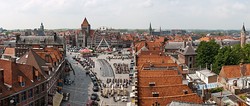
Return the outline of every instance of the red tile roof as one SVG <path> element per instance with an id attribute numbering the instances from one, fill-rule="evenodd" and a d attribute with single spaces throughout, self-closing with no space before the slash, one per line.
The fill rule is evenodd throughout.
<path id="1" fill-rule="evenodd" d="M 3 81 L 0 82 L 0 89 L 4 90 L 4 91 L 0 96 L 0 98 L 2 98 L 14 93 L 21 91 L 37 84 L 45 80 L 45 78 L 41 77 L 41 79 L 39 81 L 32 78 L 35 78 L 33 77 L 35 73 L 34 71 L 36 70 L 33 66 L 22 64 L 18 64 L 10 61 L 4 60 L 0 60 L 0 68 L 3 70 L 0 72 L 3 72 Z M 21 86 L 18 78 L 19 78 L 22 77 L 22 79 L 25 83 L 25 86 L 23 87 Z M 8 87 L 11 87 L 11 89 L 8 89 Z M 37 74 L 41 75 L 40 73 Z"/>
<path id="2" fill-rule="evenodd" d="M 3 55 L 8 55 L 14 57 L 15 55 L 15 48 L 5 48 Z"/>
<path id="3" fill-rule="evenodd" d="M 182 76 L 178 75 L 165 75 L 151 76 L 149 73 L 148 77 L 146 76 L 143 77 L 139 76 L 139 81 L 138 83 L 139 87 L 145 86 L 149 86 L 150 81 L 151 82 L 154 82 L 156 86 L 172 85 L 178 84 L 182 84 Z"/>
<path id="4" fill-rule="evenodd" d="M 219 76 L 221 77 L 228 78 L 228 79 L 231 78 L 239 78 L 243 76 L 250 76 L 250 64 L 243 64 L 241 65 L 233 65 L 223 66 L 220 72 Z"/>
<path id="5" fill-rule="evenodd" d="M 158 102 L 161 106 L 165 106 L 169 104 L 173 101 L 187 102 L 200 104 L 203 103 L 201 99 L 197 94 L 193 93 L 194 94 L 177 95 L 176 96 L 160 97 L 143 97 L 139 99 L 139 105 L 142 106 L 151 106 L 153 103 Z"/>
<path id="6" fill-rule="evenodd" d="M 139 96 L 140 98 L 145 97 L 153 97 L 152 92 L 157 92 L 159 93 L 159 97 L 169 96 L 184 95 L 184 92 L 187 91 L 187 94 L 191 94 L 192 92 L 187 85 L 177 84 L 173 84 L 175 85 L 161 86 L 156 86 L 152 87 L 146 86 L 141 86 L 137 89 L 141 92 L 139 92 Z"/>
<path id="7" fill-rule="evenodd" d="M 161 48 L 164 44 L 160 42 L 142 41 L 140 42 L 135 44 L 136 49 L 138 52 L 141 48 L 145 47 L 149 50 L 142 51 L 137 55 L 136 62 L 138 74 L 138 84 L 139 104 L 142 106 L 144 105 L 149 106 L 153 103 L 157 101 L 162 105 L 166 105 L 172 101 L 174 100 L 178 101 L 191 102 L 198 103 L 202 103 L 201 97 L 200 99 L 197 94 L 189 94 L 193 92 L 188 88 L 188 86 L 187 85 L 183 85 L 182 82 L 182 76 L 177 74 L 182 74 L 183 72 L 181 67 L 177 65 L 174 60 L 172 60 L 170 56 L 166 56 L 162 53 L 161 52 Z M 153 97 L 152 92 L 159 92 L 159 97 Z M 149 86 L 150 83 L 154 83 L 154 86 Z M 184 94 L 185 89 L 186 91 L 187 89 L 188 94 Z M 180 38 L 182 38 L 181 35 Z"/>
<path id="8" fill-rule="evenodd" d="M 153 77 L 155 76 L 170 75 L 178 75 L 178 72 L 175 70 L 151 70 L 153 71 L 149 70 L 141 70 L 139 75 L 141 76 L 139 77 L 147 77 L 149 75 Z"/>

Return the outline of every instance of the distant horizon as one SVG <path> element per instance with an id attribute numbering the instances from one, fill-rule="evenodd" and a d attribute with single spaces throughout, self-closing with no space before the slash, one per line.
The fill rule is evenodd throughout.
<path id="1" fill-rule="evenodd" d="M 86 17 L 93 28 L 98 28 L 101 26 L 105 26 L 112 27 L 116 29 L 148 29 L 151 22 L 152 28 L 157 29 L 161 28 L 164 29 L 220 29 L 225 30 L 236 29 L 241 29 L 244 22 L 247 30 L 250 26 L 250 0 L 2 0 L 0 4 L 0 13 L 2 14 L 0 18 L 0 27 L 11 30 L 12 29 L 31 29 L 38 28 L 43 21 L 45 29 L 54 29 L 69 28 L 76 29 L 80 28 L 82 21 Z"/>
<path id="2" fill-rule="evenodd" d="M 175 28 L 171 29 L 165 29 L 161 28 L 161 30 L 164 30 L 162 31 L 167 30 L 209 30 L 207 31 L 211 30 L 209 31 L 213 30 L 217 30 L 221 31 L 226 30 L 224 31 L 234 30 L 238 31 L 242 29 L 241 28 L 239 29 L 197 29 L 199 28 L 195 29 L 179 29 Z M 45 28 L 45 30 L 77 30 L 82 28 L 59 28 L 49 29 Z M 150 29 L 146 29 L 140 28 L 141 29 L 137 28 L 133 29 L 127 28 L 114 28 L 112 29 L 119 30 L 148 30 Z M 28 28 L 26 29 L 6 29 L 7 30 L 33 30 L 38 28 Z M 97 28 L 90 28 L 94 30 L 97 29 L 99 28 Z M 152 29 L 158 31 L 159 29 L 156 29 L 154 28 Z M 6 28 L 3 27 L 0 27 L 1 28 L 5 29 Z M 250 31 L 247 29 L 246 27 L 246 31 Z"/>

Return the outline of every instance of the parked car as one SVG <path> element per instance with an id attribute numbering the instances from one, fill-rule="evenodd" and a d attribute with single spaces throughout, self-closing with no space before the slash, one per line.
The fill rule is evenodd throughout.
<path id="1" fill-rule="evenodd" d="M 98 92 L 99 91 L 99 87 L 97 86 L 93 86 L 92 90 L 95 92 Z"/>
<path id="2" fill-rule="evenodd" d="M 121 101 L 123 102 L 127 102 L 128 101 L 128 97 L 126 96 L 122 96 Z"/>
<path id="3" fill-rule="evenodd" d="M 92 93 L 90 98 L 92 99 L 90 100 L 95 100 L 99 101 L 100 100 L 98 94 L 94 93 Z"/>
<path id="4" fill-rule="evenodd" d="M 100 105 L 96 102 L 92 100 L 89 100 L 86 105 L 87 106 L 98 106 Z"/>
<path id="5" fill-rule="evenodd" d="M 93 85 L 96 86 L 98 86 L 98 83 L 95 81 L 93 81 Z"/>
<path id="6" fill-rule="evenodd" d="M 91 71 L 86 71 L 85 74 L 89 74 L 90 72 Z"/>

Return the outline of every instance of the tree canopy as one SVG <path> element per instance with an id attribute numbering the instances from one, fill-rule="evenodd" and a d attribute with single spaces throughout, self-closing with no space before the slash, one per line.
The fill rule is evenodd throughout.
<path id="1" fill-rule="evenodd" d="M 230 46 L 226 46 L 220 49 L 219 49 L 218 53 L 215 57 L 215 61 L 213 65 L 213 71 L 218 74 L 219 74 L 220 71 L 223 65 L 237 65 L 241 63 L 250 63 L 250 56 L 249 58 L 250 52 L 250 44 L 246 44 L 243 48 L 238 44 L 239 45 Z"/>
<path id="2" fill-rule="evenodd" d="M 212 40 L 208 42 L 203 41 L 201 42 L 200 43 L 196 51 L 197 53 L 196 62 L 197 64 L 195 65 L 200 66 L 203 68 L 206 67 L 206 64 L 209 65 L 214 63 L 215 59 L 215 57 L 218 53 L 218 51 L 220 47 L 221 46 L 214 41 L 216 40 Z"/>

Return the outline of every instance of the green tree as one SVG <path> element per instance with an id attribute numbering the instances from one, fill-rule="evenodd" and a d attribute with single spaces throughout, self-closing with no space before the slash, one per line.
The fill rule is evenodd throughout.
<path id="1" fill-rule="evenodd" d="M 250 44 L 245 44 L 247 45 L 244 45 L 242 52 L 243 50 L 244 55 L 243 60 L 244 58 L 244 63 L 250 63 Z"/>
<path id="2" fill-rule="evenodd" d="M 215 57 L 215 62 L 214 62 L 212 71 L 218 74 L 219 74 L 220 71 L 223 65 L 225 65 L 225 60 L 226 62 L 225 57 L 225 55 L 224 55 L 226 51 L 229 51 L 227 50 L 231 48 L 228 47 L 224 47 L 220 49 L 219 49 L 218 53 Z"/>
<path id="3" fill-rule="evenodd" d="M 215 57 L 215 60 L 213 66 L 213 72 L 217 73 L 218 75 L 220 71 L 222 67 L 222 66 L 227 65 L 235 65 L 240 64 L 245 56 L 244 52 L 240 45 L 236 45 L 232 47 L 231 46 L 227 46 L 220 49 L 219 49 L 218 53 Z"/>
<path id="4" fill-rule="evenodd" d="M 214 41 L 216 40 L 212 40 L 208 42 L 203 41 L 201 42 L 200 43 L 198 47 L 196 53 L 197 51 L 197 59 L 196 57 L 197 66 L 200 66 L 204 68 L 207 65 L 205 64 L 209 65 L 213 63 L 214 63 L 215 59 L 215 57 L 218 53 L 218 51 L 220 47 L 221 46 Z"/>

